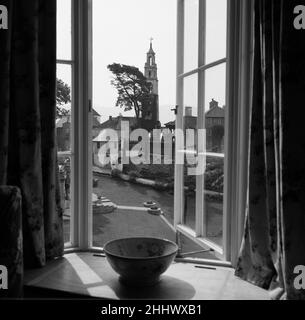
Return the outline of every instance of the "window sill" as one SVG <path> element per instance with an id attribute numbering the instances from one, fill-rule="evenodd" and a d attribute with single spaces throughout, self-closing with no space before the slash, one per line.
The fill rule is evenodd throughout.
<path id="1" fill-rule="evenodd" d="M 192 299 L 201 300 L 220 300 L 224 299 L 235 300 L 265 300 L 269 299 L 268 292 L 239 279 L 234 276 L 234 270 L 230 268 L 218 267 L 195 267 L 195 264 L 178 262 L 173 263 L 163 276 L 161 281 L 156 285 L 149 288 L 128 288 L 120 284 L 117 274 L 113 271 L 104 257 L 98 257 L 90 253 L 83 252 L 67 254 L 62 258 L 51 262 L 43 269 L 27 271 L 25 275 L 25 286 L 32 288 L 54 290 L 61 292 L 81 295 L 94 298 L 111 299 L 151 299 L 188 300 Z"/>

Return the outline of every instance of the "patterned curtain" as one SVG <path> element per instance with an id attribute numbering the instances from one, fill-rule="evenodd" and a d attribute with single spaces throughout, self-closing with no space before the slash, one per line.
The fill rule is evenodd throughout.
<path id="1" fill-rule="evenodd" d="M 1 4 L 7 6 L 9 14 L 9 29 L 0 31 L 0 185 L 12 185 L 20 188 L 22 196 L 22 205 L 24 249 L 24 258 L 25 266 L 32 267 L 43 266 L 47 259 L 62 255 L 63 251 L 62 209 L 59 204 L 59 185 L 57 179 L 57 158 L 55 140 L 56 82 L 56 0 L 2 0 Z"/>
<path id="2" fill-rule="evenodd" d="M 294 283 L 295 277 L 294 270 L 297 265 L 305 265 L 305 137 L 304 130 L 305 108 L 305 30 L 294 30 L 294 7 L 301 3 L 294 0 L 255 0 L 254 42 L 255 40 L 254 56 L 253 98 L 252 102 L 248 178 L 248 203 L 247 207 L 244 237 L 236 271 L 236 275 L 259 286 L 270 290 L 272 299 L 305 299 L 305 291 L 295 288 Z"/>

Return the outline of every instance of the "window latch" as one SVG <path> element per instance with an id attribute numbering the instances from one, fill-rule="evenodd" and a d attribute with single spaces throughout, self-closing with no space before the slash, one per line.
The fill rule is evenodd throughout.
<path id="1" fill-rule="evenodd" d="M 172 109 L 171 110 L 172 112 L 173 110 L 176 116 L 178 114 L 178 110 L 179 106 L 177 105 Z"/>

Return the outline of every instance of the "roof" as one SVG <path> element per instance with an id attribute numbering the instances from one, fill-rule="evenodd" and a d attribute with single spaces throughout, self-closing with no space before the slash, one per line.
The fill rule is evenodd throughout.
<path id="1" fill-rule="evenodd" d="M 175 126 L 175 121 L 171 121 L 169 122 L 164 124 L 165 127 L 174 126 Z"/>
<path id="2" fill-rule="evenodd" d="M 148 54 L 155 54 L 155 53 L 152 47 L 152 40 L 150 43 L 150 48 L 148 52 Z"/>
<path id="3" fill-rule="evenodd" d="M 209 118 L 224 118 L 225 116 L 225 110 L 223 108 L 216 106 L 218 107 L 215 107 L 206 112 L 206 117 Z"/>
<path id="4" fill-rule="evenodd" d="M 93 139 L 93 142 L 103 142 L 108 141 L 109 134 L 107 134 L 107 130 L 106 128 L 102 130 L 101 130 L 97 137 Z"/>
<path id="5" fill-rule="evenodd" d="M 100 117 L 101 115 L 94 109 L 92 110 L 93 116 L 95 116 Z"/>
<path id="6" fill-rule="evenodd" d="M 92 121 L 92 127 L 96 127 L 94 128 L 98 127 L 101 127 L 101 124 L 93 114 Z"/>
<path id="7" fill-rule="evenodd" d="M 71 116 L 69 115 L 65 116 L 64 116 L 56 120 L 56 128 L 62 128 L 64 124 L 69 123 L 71 123 Z M 94 112 L 92 118 L 92 125 L 94 128 L 99 127 L 101 127 L 101 123 L 98 121 L 97 117 L 99 117 L 98 113 L 96 112 Z"/>
<path id="8" fill-rule="evenodd" d="M 207 111 L 205 116 L 207 117 L 205 118 L 224 118 L 225 116 L 225 112 L 224 108 L 223 108 L 216 106 Z M 187 128 L 191 128 L 196 129 L 197 117 L 191 116 L 185 116 L 185 127 Z M 175 120 L 164 124 L 167 127 L 175 127 Z"/>
<path id="9" fill-rule="evenodd" d="M 102 129 L 109 128 L 115 129 L 119 129 L 119 125 L 121 121 L 137 122 L 135 117 L 129 117 L 117 116 L 119 117 L 114 117 L 110 118 L 104 122 L 100 124 L 100 126 Z"/>
<path id="10" fill-rule="evenodd" d="M 193 116 L 185 116 L 184 119 L 185 128 L 190 129 L 196 129 L 197 125 L 197 117 Z M 167 123 L 165 123 L 165 127 L 175 127 L 175 121 L 171 121 Z"/>

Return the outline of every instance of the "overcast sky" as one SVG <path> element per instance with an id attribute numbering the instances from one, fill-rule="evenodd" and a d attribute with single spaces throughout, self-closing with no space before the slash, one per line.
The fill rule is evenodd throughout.
<path id="1" fill-rule="evenodd" d="M 136 66 L 144 73 L 144 65 L 146 61 L 146 54 L 149 49 L 150 38 L 153 38 L 153 48 L 156 53 L 156 62 L 158 66 L 159 90 L 160 116 L 161 120 L 174 118 L 170 110 L 175 104 L 176 40 L 176 0 L 93 0 L 93 48 L 94 60 L 94 92 L 93 90 L 95 108 L 100 111 L 102 115 L 117 115 L 124 110 L 115 106 L 117 94 L 115 89 L 110 85 L 111 74 L 107 69 L 107 65 L 116 62 Z M 128 112 L 133 116 L 135 112 Z"/>
<path id="2" fill-rule="evenodd" d="M 176 0 L 93 0 L 93 101 L 94 107 L 102 116 L 102 121 L 108 120 L 109 115 L 115 116 L 121 114 L 134 116 L 134 112 L 125 112 L 115 105 L 117 93 L 110 83 L 112 74 L 107 70 L 107 65 L 116 62 L 136 66 L 143 72 L 151 36 L 153 40 L 153 48 L 156 53 L 156 62 L 158 66 L 160 120 L 162 124 L 174 119 L 174 115 L 170 109 L 175 105 L 176 67 Z M 226 25 L 225 14 L 225 0 L 207 0 L 208 19 L 207 48 L 207 60 L 211 61 L 225 57 L 225 35 L 223 31 Z M 198 35 L 197 24 L 195 11 L 198 6 L 198 0 L 188 0 L 185 16 L 187 25 L 185 42 L 188 49 L 185 53 L 185 65 L 190 68 L 195 67 L 199 57 L 195 54 Z M 71 55 L 69 34 L 70 30 L 69 25 L 70 21 L 67 17 L 70 0 L 58 0 L 58 59 L 69 59 Z M 206 75 L 206 91 L 205 108 L 212 98 L 219 101 L 221 107 L 225 102 L 225 64 L 208 71 Z M 197 79 L 194 75 L 185 81 L 185 105 L 193 106 L 193 114 L 196 115 L 197 95 Z M 71 83 L 69 67 L 60 65 L 58 69 L 58 76 L 67 83 Z"/>

